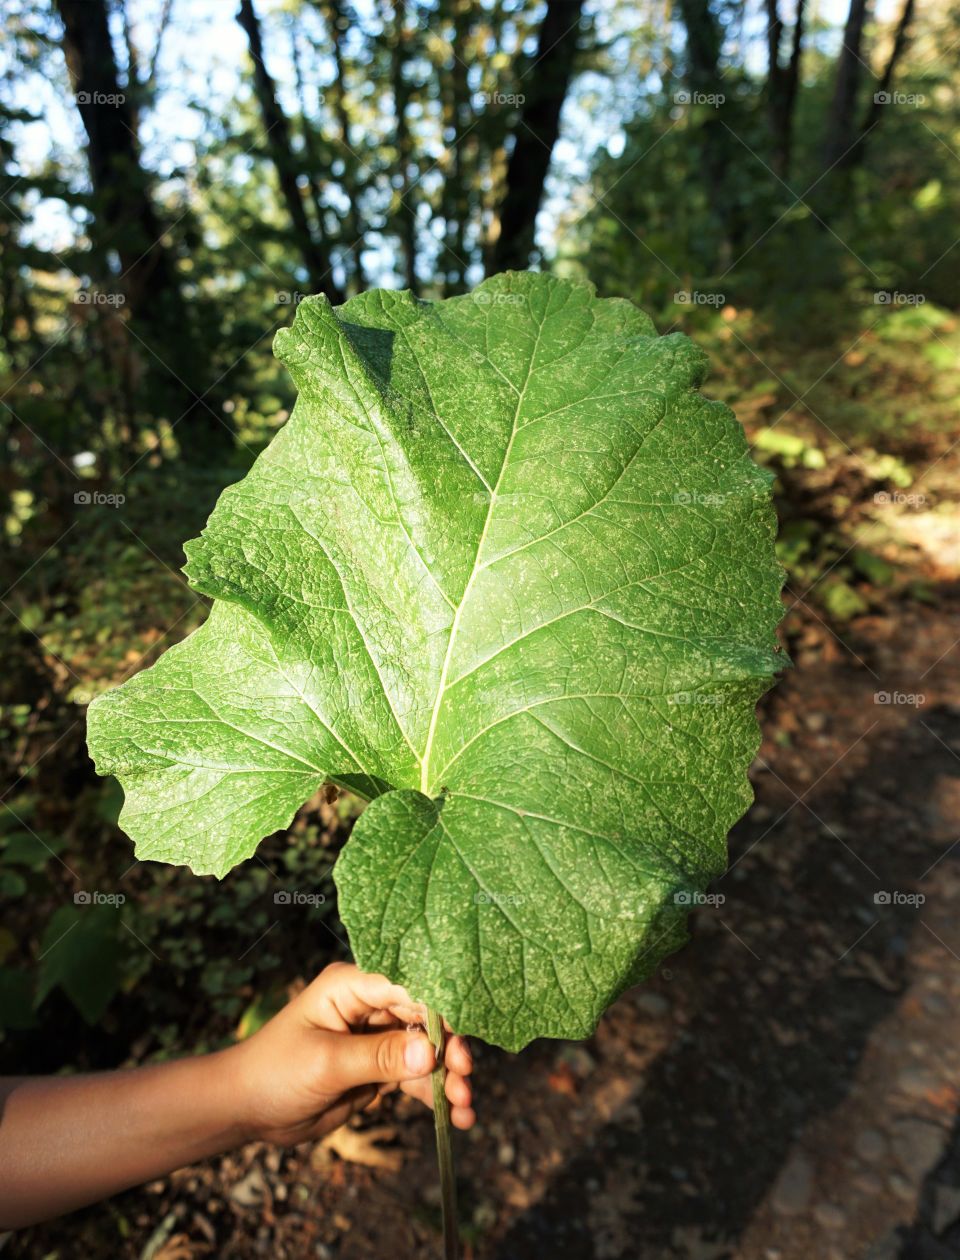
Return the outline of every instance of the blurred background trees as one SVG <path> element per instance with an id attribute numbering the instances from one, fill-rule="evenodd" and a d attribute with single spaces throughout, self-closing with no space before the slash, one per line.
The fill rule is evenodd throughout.
<path id="1" fill-rule="evenodd" d="M 561 262 L 661 307 L 687 279 L 760 304 L 791 266 L 791 289 L 857 258 L 866 285 L 924 282 L 925 290 L 945 297 L 955 289 L 957 262 L 943 231 L 955 208 L 955 11 L 941 2 L 916 15 L 912 0 L 821 4 L 684 0 L 675 8 L 599 0 L 368 0 L 239 0 L 239 7 L 149 0 L 14 0 L 4 41 L 0 144 L 4 171 L 1 352 L 6 366 L 29 362 L 61 333 L 72 362 L 83 344 L 87 390 L 99 367 L 112 399 L 72 415 L 72 441 L 91 425 L 111 450 L 160 443 L 158 424 L 179 430 L 173 446 L 226 453 L 235 440 L 225 402 L 250 371 L 248 334 L 284 321 L 283 302 L 302 292 L 324 291 L 334 303 L 371 284 L 405 285 L 430 298 L 461 292 L 491 270 Z"/>

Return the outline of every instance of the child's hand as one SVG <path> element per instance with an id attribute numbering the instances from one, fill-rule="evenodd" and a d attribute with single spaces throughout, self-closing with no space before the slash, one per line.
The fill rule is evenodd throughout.
<path id="1" fill-rule="evenodd" d="M 333 963 L 253 1037 L 224 1053 L 236 1081 L 238 1101 L 249 1137 L 288 1145 L 316 1138 L 337 1127 L 381 1094 L 398 1087 L 431 1107 L 432 1103 L 431 1072 L 435 1063 L 434 1050 L 424 1031 L 405 1031 L 408 1024 L 425 1024 L 426 1007 L 413 1002 L 405 989 L 381 975 L 367 975 L 351 964 Z M 445 1058 L 447 1070 L 446 1086 L 453 1126 L 468 1130 L 476 1121 L 468 1077 L 472 1069 L 472 1056 L 464 1038 L 448 1035 Z"/>
<path id="2" fill-rule="evenodd" d="M 404 1028 L 425 1020 L 425 1009 L 383 976 L 362 974 L 356 967 L 338 963 L 329 967 L 302 993 L 251 1039 L 225 1050 L 128 1070 L 66 1077 L 0 1078 L 0 1231 L 17 1228 L 66 1212 L 254 1139 L 293 1144 L 318 1137 L 343 1123 L 350 1115 L 396 1085 L 430 1105 L 434 1053 L 426 1034 Z M 446 1086 L 454 1126 L 468 1129 L 475 1121 L 468 1076 L 473 1064 L 465 1040 L 451 1036 L 445 1052 Z"/>

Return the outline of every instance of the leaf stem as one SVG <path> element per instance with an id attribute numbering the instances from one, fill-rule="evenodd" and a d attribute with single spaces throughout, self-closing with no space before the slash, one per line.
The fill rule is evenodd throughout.
<path id="1" fill-rule="evenodd" d="M 455 1175 L 452 1146 L 452 1131 L 450 1119 L 450 1106 L 445 1093 L 446 1069 L 444 1062 L 445 1036 L 442 1020 L 438 1012 L 427 1007 L 427 1034 L 437 1054 L 437 1065 L 432 1074 L 434 1113 L 438 1162 L 440 1175 L 445 1260 L 458 1260 L 459 1250 Z"/>

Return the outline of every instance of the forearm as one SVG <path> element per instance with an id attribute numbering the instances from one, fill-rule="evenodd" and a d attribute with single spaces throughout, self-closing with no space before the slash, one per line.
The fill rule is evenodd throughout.
<path id="1" fill-rule="evenodd" d="M 237 1145 L 248 1137 L 238 1092 L 232 1050 L 134 1070 L 68 1078 L 2 1079 L 3 1109 L 0 1118 L 0 1229 L 16 1228 L 66 1212 Z"/>

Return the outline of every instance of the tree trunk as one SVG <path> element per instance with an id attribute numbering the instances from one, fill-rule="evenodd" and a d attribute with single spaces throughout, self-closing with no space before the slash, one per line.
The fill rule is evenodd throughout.
<path id="1" fill-rule="evenodd" d="M 789 179 L 792 157 L 794 111 L 798 86 L 804 24 L 804 0 L 798 0 L 795 22 L 792 33 L 790 58 L 785 66 L 781 64 L 779 54 L 782 32 L 782 23 L 779 17 L 777 0 L 767 0 L 768 22 L 768 47 L 769 65 L 766 89 L 769 127 L 771 135 L 771 164 L 775 172 L 784 180 Z"/>
<path id="2" fill-rule="evenodd" d="M 340 134 L 341 156 L 344 166 L 343 182 L 348 201 L 348 208 L 345 222 L 346 234 L 349 238 L 351 266 L 357 289 L 362 290 L 367 284 L 362 261 L 365 231 L 359 207 L 358 188 L 358 160 L 350 144 L 349 120 L 346 86 L 347 80 L 343 44 L 346 21 L 341 0 L 320 0 L 318 6 L 328 25 L 334 57 L 335 79 L 325 90 L 325 96 L 331 103 Z"/>
<path id="3" fill-rule="evenodd" d="M 446 200 L 449 215 L 446 227 L 447 258 L 445 272 L 452 275 L 444 290 L 451 295 L 464 292 L 469 261 L 467 257 L 467 229 L 470 217 L 470 206 L 472 181 L 468 150 L 472 146 L 468 135 L 472 122 L 467 60 L 467 45 L 471 35 L 473 0 L 454 0 L 453 28 L 454 32 L 453 47 L 454 53 L 451 71 L 451 120 L 455 135 L 451 167 L 447 174 L 452 186 Z"/>
<path id="4" fill-rule="evenodd" d="M 412 90 L 404 72 L 408 57 L 409 33 L 406 26 L 406 0 L 395 0 L 390 56 L 390 68 L 394 110 L 394 139 L 399 185 L 395 190 L 396 199 L 394 216 L 400 244 L 402 271 L 405 287 L 417 294 L 419 287 L 416 272 L 416 207 L 414 203 L 410 173 L 414 157 L 412 139 L 409 128 L 408 113 Z"/>
<path id="5" fill-rule="evenodd" d="M 730 177 L 731 168 L 745 152 L 732 137 L 721 116 L 721 108 L 732 108 L 726 101 L 719 107 L 706 106 L 697 98 L 721 95 L 720 57 L 723 33 L 708 0 L 680 0 L 680 8 L 687 35 L 686 54 L 686 76 L 694 117 L 702 118 L 696 132 L 709 200 L 715 217 L 724 262 L 742 243 L 745 228 Z"/>
<path id="6" fill-rule="evenodd" d="M 691 90 L 704 94 L 715 94 L 718 89 L 721 34 L 718 23 L 709 6 L 708 0 L 680 0 L 680 7 L 686 32 L 687 79 Z"/>
<path id="7" fill-rule="evenodd" d="M 494 251 L 501 227 L 499 215 L 505 193 L 508 156 L 505 146 L 507 135 L 507 122 L 502 113 L 487 109 L 483 111 L 477 129 L 477 154 L 476 165 L 478 185 L 475 191 L 479 226 L 482 232 L 482 263 L 485 274 L 494 270 Z M 495 0 L 491 7 L 481 12 L 479 38 L 482 46 L 501 48 L 504 43 L 505 26 L 514 16 L 507 13 L 506 0 Z M 506 66 L 493 65 L 488 57 L 482 66 L 481 89 L 488 94 L 502 89 L 504 78 L 514 78 L 518 57 L 516 53 Z M 517 40 L 521 49 L 527 35 L 522 24 L 517 31 Z"/>
<path id="8" fill-rule="evenodd" d="M 316 236 L 324 256 L 329 258 L 329 243 L 326 228 L 327 209 L 323 202 L 323 187 L 319 176 L 323 165 L 317 151 L 315 131 L 309 120 L 306 99 L 306 85 L 302 70 L 296 31 L 291 32 L 291 56 L 297 89 L 303 147 L 306 160 L 305 178 L 314 215 Z M 349 278 L 353 270 L 352 258 L 343 260 L 349 286 Z"/>
<path id="9" fill-rule="evenodd" d="M 851 155 L 850 165 L 857 165 L 863 160 L 867 137 L 879 122 L 885 108 L 884 98 L 888 96 L 893 83 L 895 71 L 908 42 L 910 25 L 915 7 L 914 0 L 905 0 L 895 35 L 891 51 L 875 93 L 865 111 L 856 147 Z"/>
<path id="10" fill-rule="evenodd" d="M 184 312 L 173 263 L 161 239 L 163 231 L 150 199 L 150 181 L 141 165 L 134 118 L 127 93 L 121 90 L 104 0 L 56 0 L 64 28 L 63 47 L 78 108 L 88 139 L 87 154 L 98 219 L 96 246 L 107 275 L 106 254 L 113 249 L 119 258 L 129 310 L 147 319 L 160 306 L 166 307 L 168 317 L 183 326 Z"/>
<path id="11" fill-rule="evenodd" d="M 578 44 L 578 28 L 584 0 L 547 0 L 547 9 L 540 29 L 536 59 L 518 86 L 529 84 L 515 131 L 515 142 L 507 167 L 505 196 L 499 213 L 500 231 L 492 251 L 495 270 L 528 268 L 534 244 L 536 220 L 541 204 L 552 151 L 558 137 L 561 112 L 572 79 Z"/>
<path id="12" fill-rule="evenodd" d="M 825 169 L 842 171 L 852 165 L 852 154 L 857 137 L 856 124 L 856 104 L 863 66 L 862 54 L 863 31 L 868 9 L 868 0 L 850 0 L 843 42 L 838 58 L 833 99 L 827 123 L 823 156 Z"/>
<path id="13" fill-rule="evenodd" d="M 7 190 L 6 196 L 0 200 L 0 343 L 12 366 L 17 372 L 27 370 L 35 357 L 35 328 L 29 288 L 22 273 L 24 260 L 18 230 L 26 214 L 13 188 L 17 181 L 11 174 L 14 156 L 14 147 L 5 134 L 0 131 L 0 179 Z M 5 127 L 12 118 L 11 113 L 0 107 L 0 123 Z M 23 113 L 18 121 L 35 121 L 35 116 Z"/>
<path id="14" fill-rule="evenodd" d="M 145 358 L 149 372 L 150 407 L 157 410 L 154 381 L 172 392 L 172 405 L 178 409 L 175 425 L 184 424 L 190 446 L 218 453 L 233 441 L 228 425 L 220 419 L 216 403 L 209 406 L 202 400 L 201 356 L 191 324 L 191 312 L 183 300 L 173 259 L 163 240 L 163 228 L 151 201 L 150 179 L 141 163 L 129 90 L 122 91 L 109 29 L 105 0 L 55 0 L 63 25 L 63 47 L 72 87 L 88 141 L 87 156 L 95 201 L 95 251 L 104 279 L 123 289 L 128 317 L 126 323 L 111 311 L 113 338 L 122 332 L 123 346 L 116 348 L 139 381 L 138 361 Z M 111 252 L 119 258 L 121 275 L 116 278 L 110 265 Z"/>
<path id="15" fill-rule="evenodd" d="M 314 236 L 309 223 L 303 198 L 298 184 L 299 166 L 292 149 L 289 122 L 278 101 L 274 82 L 264 62 L 260 25 L 251 0 L 241 0 L 237 19 L 246 34 L 254 70 L 254 86 L 266 134 L 266 144 L 277 173 L 282 196 L 293 226 L 295 237 L 312 289 L 323 293 L 335 304 L 342 302 L 344 296 L 334 280 L 330 261 L 324 248 Z"/>

